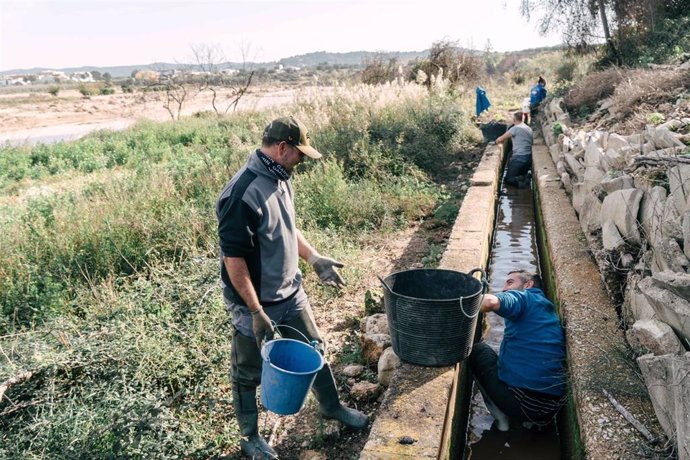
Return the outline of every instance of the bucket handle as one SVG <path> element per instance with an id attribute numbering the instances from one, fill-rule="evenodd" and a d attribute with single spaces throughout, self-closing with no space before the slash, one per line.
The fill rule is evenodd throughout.
<path id="1" fill-rule="evenodd" d="M 480 281 L 482 285 L 482 295 L 480 301 L 480 307 L 483 300 L 485 294 L 489 287 L 488 282 L 486 278 L 486 274 L 484 270 L 480 268 L 476 268 L 467 273 L 469 276 L 473 276 L 474 273 L 479 272 L 481 273 L 481 279 Z M 477 309 L 477 312 L 473 315 L 468 315 L 464 309 L 463 302 L 464 297 L 460 296 L 459 302 L 460 308 L 462 312 L 468 319 L 472 319 L 476 317 L 479 313 L 481 309 Z"/>
<path id="2" fill-rule="evenodd" d="M 272 320 L 271 322 L 273 326 L 275 331 L 283 338 L 283 334 L 281 334 L 278 328 L 282 327 L 291 329 L 297 332 L 301 337 L 305 339 L 305 342 L 315 348 L 317 348 L 316 347 L 318 343 L 315 339 L 310 341 L 302 332 L 295 328 L 291 326 L 284 324 L 278 324 L 274 321 Z"/>

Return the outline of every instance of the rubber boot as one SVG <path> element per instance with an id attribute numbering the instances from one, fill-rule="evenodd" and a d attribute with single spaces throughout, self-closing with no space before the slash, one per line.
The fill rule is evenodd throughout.
<path id="1" fill-rule="evenodd" d="M 344 406 L 340 403 L 334 379 L 328 366 L 324 366 L 317 376 L 313 390 L 315 396 L 319 404 L 319 410 L 322 416 L 327 419 L 334 419 L 353 429 L 358 430 L 364 429 L 368 423 L 368 417 L 363 413 L 355 409 Z M 317 382 L 321 384 L 318 387 Z M 326 377 L 330 377 L 330 383 L 328 378 Z"/>
<path id="2" fill-rule="evenodd" d="M 271 447 L 258 433 L 258 412 L 256 400 L 256 391 L 238 391 L 233 388 L 233 396 L 235 407 L 235 414 L 240 430 L 242 437 L 240 441 L 240 446 L 243 453 L 251 459 L 262 460 L 269 460 L 278 459 L 277 453 Z"/>
<path id="3" fill-rule="evenodd" d="M 496 421 L 496 426 L 499 431 L 504 432 L 508 431 L 510 427 L 509 421 L 509 417 L 495 405 L 495 403 L 490 399 L 481 385 L 476 379 L 475 382 L 481 393 L 484 401 L 485 405 L 489 411 Z"/>

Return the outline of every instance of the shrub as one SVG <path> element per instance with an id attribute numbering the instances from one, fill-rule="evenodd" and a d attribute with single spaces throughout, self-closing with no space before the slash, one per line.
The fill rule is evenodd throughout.
<path id="1" fill-rule="evenodd" d="M 647 122 L 655 126 L 660 124 L 664 122 L 665 121 L 665 117 L 662 113 L 655 112 L 647 114 L 646 118 Z"/>
<path id="2" fill-rule="evenodd" d="M 53 96 L 57 96 L 60 90 L 61 89 L 57 86 L 53 86 L 48 89 L 48 93 L 52 95 Z"/>
<path id="3" fill-rule="evenodd" d="M 431 86 L 431 76 L 438 78 L 443 77 L 453 84 L 466 83 L 472 84 L 478 80 L 484 71 L 484 62 L 482 57 L 469 54 L 458 47 L 457 43 L 446 40 L 441 40 L 433 44 L 430 50 L 428 59 L 417 61 L 412 65 L 409 80 L 417 80 L 418 71 L 421 70 L 429 77 L 424 84 Z"/>
<path id="4" fill-rule="evenodd" d="M 572 81 L 575 75 L 576 70 L 577 66 L 577 61 L 570 59 L 563 59 L 556 69 L 556 75 L 557 81 Z"/>
<path id="5" fill-rule="evenodd" d="M 121 85 L 121 89 L 123 93 L 133 93 L 134 91 L 133 87 L 130 85 Z"/>
<path id="6" fill-rule="evenodd" d="M 113 87 L 109 87 L 105 86 L 107 87 L 100 88 L 99 93 L 101 95 L 111 95 L 115 93 L 115 89 Z"/>
<path id="7" fill-rule="evenodd" d="M 89 97 L 95 95 L 97 90 L 95 89 L 97 88 L 92 85 L 80 84 L 78 87 L 78 91 L 85 97 Z"/>
<path id="8" fill-rule="evenodd" d="M 381 84 L 390 82 L 395 80 L 398 72 L 398 62 L 396 58 L 386 59 L 385 55 L 377 55 L 364 62 L 365 66 L 360 77 L 363 84 Z"/>

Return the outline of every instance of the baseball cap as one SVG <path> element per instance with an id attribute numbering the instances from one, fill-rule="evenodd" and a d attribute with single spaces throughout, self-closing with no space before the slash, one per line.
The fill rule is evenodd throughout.
<path id="1" fill-rule="evenodd" d="M 263 135 L 264 140 L 269 139 L 277 141 L 284 141 L 294 146 L 307 156 L 314 159 L 319 159 L 323 155 L 310 145 L 308 133 L 305 126 L 292 116 L 278 118 L 272 121 L 265 129 Z"/>

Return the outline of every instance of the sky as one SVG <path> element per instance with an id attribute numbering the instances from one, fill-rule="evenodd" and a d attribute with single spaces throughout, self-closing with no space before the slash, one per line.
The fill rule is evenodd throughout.
<path id="1" fill-rule="evenodd" d="M 219 49 L 228 61 L 266 62 L 316 51 L 338 52 L 361 51 L 420 51 L 430 48 L 432 43 L 444 39 L 455 41 L 462 47 L 484 49 L 489 41 L 494 51 L 508 51 L 560 44 L 560 35 L 539 36 L 534 18 L 529 23 L 519 12 L 520 0 L 373 0 L 363 1 L 341 0 L 231 0 L 219 1 L 192 0 L 184 1 L 154 0 L 125 1 L 109 0 L 71 1 L 59 0 L 0 0 L 0 70 L 39 67 L 55 68 L 89 66 L 141 65 L 156 62 L 191 62 L 191 47 L 202 45 Z"/>

